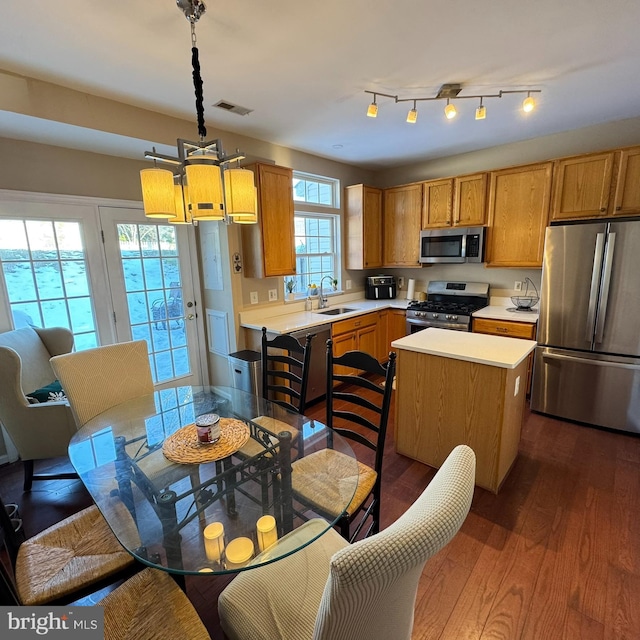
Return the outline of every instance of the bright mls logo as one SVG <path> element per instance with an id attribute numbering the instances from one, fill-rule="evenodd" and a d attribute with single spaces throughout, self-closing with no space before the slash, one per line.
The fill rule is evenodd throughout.
<path id="1" fill-rule="evenodd" d="M 103 608 L 98 606 L 76 607 L 0 607 L 0 636 L 4 639 L 17 639 L 25 640 L 45 637 L 50 640 L 75 638 L 85 640 L 104 640 L 104 613 Z"/>

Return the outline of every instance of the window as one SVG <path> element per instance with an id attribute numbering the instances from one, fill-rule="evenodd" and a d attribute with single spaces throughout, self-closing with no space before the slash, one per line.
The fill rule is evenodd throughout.
<path id="1" fill-rule="evenodd" d="M 316 205 L 320 207 L 329 207 L 335 209 L 339 209 L 339 181 L 335 179 L 318 176 L 294 171 L 293 176 L 293 193 L 294 203 L 305 203 L 309 205 Z"/>
<path id="2" fill-rule="evenodd" d="M 294 221 L 295 233 L 296 275 L 284 279 L 285 293 L 290 293 L 286 283 L 293 281 L 293 293 L 298 298 L 306 296 L 308 287 L 314 284 L 319 288 L 321 283 L 325 291 L 331 290 L 330 279 L 338 279 L 341 272 L 340 247 L 340 218 L 338 214 L 339 200 L 339 180 L 295 172 L 293 176 L 294 204 L 296 209 Z"/>

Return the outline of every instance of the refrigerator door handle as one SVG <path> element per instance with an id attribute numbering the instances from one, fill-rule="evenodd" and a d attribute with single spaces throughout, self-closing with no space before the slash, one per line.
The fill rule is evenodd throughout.
<path id="1" fill-rule="evenodd" d="M 596 235 L 596 243 L 594 255 L 587 316 L 586 329 L 586 334 L 585 339 L 591 344 L 595 329 L 597 302 L 597 294 L 600 281 L 602 265 L 602 259 L 605 235 L 603 232 Z"/>
<path id="2" fill-rule="evenodd" d="M 640 371 L 640 364 L 631 364 L 615 362 L 608 360 L 603 360 L 587 359 L 563 354 L 543 353 L 542 356 L 543 360 L 556 360 L 573 362 L 587 364 L 590 366 L 596 366 L 614 368 L 634 370 Z"/>
<path id="3" fill-rule="evenodd" d="M 602 343 L 604 336 L 604 331 L 611 279 L 612 267 L 616 236 L 616 232 L 609 232 L 605 252 L 603 281 L 602 290 L 598 307 L 595 341 L 597 343 Z"/>

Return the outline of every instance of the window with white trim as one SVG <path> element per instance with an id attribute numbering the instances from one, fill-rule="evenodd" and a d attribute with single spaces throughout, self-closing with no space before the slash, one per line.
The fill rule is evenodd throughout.
<path id="1" fill-rule="evenodd" d="M 285 293 L 290 293 L 289 287 L 294 287 L 292 292 L 296 298 L 306 297 L 309 288 L 319 290 L 321 282 L 325 292 L 340 289 L 341 258 L 340 251 L 339 180 L 293 171 L 293 185 L 295 214 L 294 221 L 295 233 L 296 275 L 284 279 Z"/>

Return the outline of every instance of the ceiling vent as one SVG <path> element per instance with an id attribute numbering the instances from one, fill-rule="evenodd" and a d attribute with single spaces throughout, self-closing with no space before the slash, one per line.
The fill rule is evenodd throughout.
<path id="1" fill-rule="evenodd" d="M 235 105 L 225 100 L 221 100 L 216 103 L 213 106 L 238 115 L 244 116 L 252 112 L 254 110 L 237 105 Z"/>

